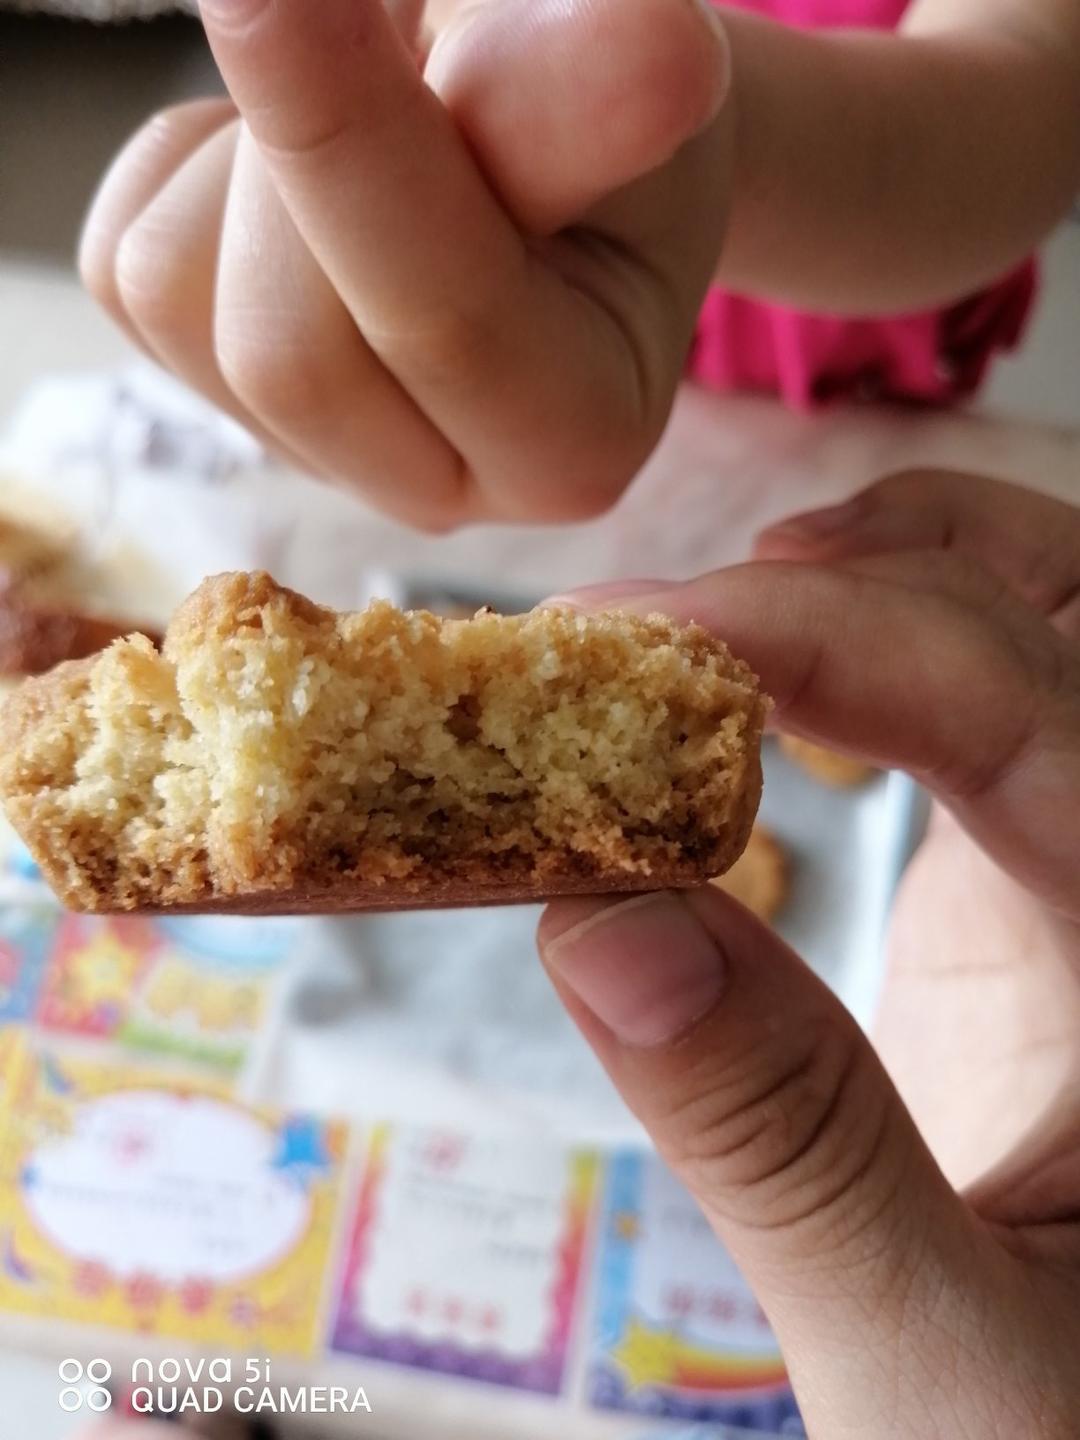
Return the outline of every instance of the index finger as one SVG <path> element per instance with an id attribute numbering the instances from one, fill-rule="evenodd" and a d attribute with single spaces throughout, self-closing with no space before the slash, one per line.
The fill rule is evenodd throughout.
<path id="1" fill-rule="evenodd" d="M 1080 844 L 1080 663 L 1050 626 L 993 579 L 972 569 L 939 583 L 919 557 L 885 556 L 848 570 L 769 561 L 718 572 L 680 586 L 618 602 L 638 613 L 660 611 L 682 623 L 699 622 L 721 637 L 756 670 L 775 702 L 781 727 L 914 774 L 942 799 L 995 859 L 1030 889 L 1067 913 L 1080 915 L 1076 862 Z"/>
<path id="2" fill-rule="evenodd" d="M 758 536 L 755 555 L 764 559 L 793 559 L 832 562 L 858 556 L 923 549 L 964 553 L 1006 581 L 1020 597 L 1049 618 L 1065 635 L 1080 636 L 1080 511 L 1061 500 L 1012 483 L 980 475 L 938 470 L 911 470 L 888 475 L 843 504 L 787 518 Z"/>

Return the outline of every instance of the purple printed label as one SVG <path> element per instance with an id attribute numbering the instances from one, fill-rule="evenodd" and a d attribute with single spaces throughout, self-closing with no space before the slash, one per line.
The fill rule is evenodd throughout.
<path id="1" fill-rule="evenodd" d="M 371 1139 L 331 1345 L 338 1351 L 553 1396 L 562 1389 L 572 1315 L 579 1288 L 583 1239 L 594 1192 L 595 1158 L 557 1148 L 433 1131 L 382 1127 Z"/>

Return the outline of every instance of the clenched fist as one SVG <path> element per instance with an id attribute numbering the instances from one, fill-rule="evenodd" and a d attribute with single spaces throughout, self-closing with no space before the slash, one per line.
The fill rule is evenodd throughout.
<path id="1" fill-rule="evenodd" d="M 203 18 L 232 99 L 199 101 L 162 113 L 135 136 L 106 177 L 87 221 L 80 264 L 88 288 L 148 353 L 307 470 L 356 486 L 375 506 L 432 531 L 482 519 L 558 521 L 596 514 L 613 503 L 652 449 L 666 421 L 700 303 L 719 254 L 725 222 L 722 175 L 731 140 L 729 49 L 720 22 L 697 0 L 511 0 L 456 15 L 420 69 L 414 37 L 419 17 L 411 0 L 393 17 L 376 0 L 203 0 Z"/>

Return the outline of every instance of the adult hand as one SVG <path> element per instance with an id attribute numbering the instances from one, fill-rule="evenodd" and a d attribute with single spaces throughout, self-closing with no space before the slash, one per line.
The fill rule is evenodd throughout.
<path id="1" fill-rule="evenodd" d="M 1063 504 L 970 476 L 919 475 L 887 481 L 851 506 L 774 529 L 759 541 L 760 563 L 630 599 L 623 588 L 618 604 L 706 624 L 758 669 L 782 727 L 913 774 L 934 792 L 946 814 L 903 884 L 892 929 L 898 976 L 884 1006 L 895 1070 L 918 1109 L 912 1117 L 867 1039 L 829 992 L 777 936 L 717 891 L 618 900 L 574 899 L 552 904 L 541 923 L 540 948 L 559 993 L 620 1089 L 744 1271 L 776 1330 L 811 1437 L 919 1437 L 1074 1436 L 1080 1400 L 1076 1355 L 1080 1298 L 1080 734 L 1080 514 Z M 585 605 L 611 603 L 604 589 L 577 597 Z M 941 1164 L 916 1123 L 929 1120 Z M 969 1183 L 960 1194 L 940 1168 Z"/>
<path id="2" fill-rule="evenodd" d="M 730 56 L 723 26 L 703 0 L 514 0 L 456 15 L 420 71 L 412 43 L 420 13 L 415 0 L 398 0 L 396 25 L 378 0 L 203 0 L 203 18 L 232 100 L 195 102 L 159 115 L 131 141 L 105 180 L 87 222 L 80 263 L 88 289 L 153 357 L 310 471 L 354 484 L 376 505 L 418 526 L 435 530 L 478 519 L 562 521 L 599 513 L 615 500 L 649 454 L 666 421 L 702 297 L 719 254 L 726 218 L 722 177 L 731 152 Z"/>

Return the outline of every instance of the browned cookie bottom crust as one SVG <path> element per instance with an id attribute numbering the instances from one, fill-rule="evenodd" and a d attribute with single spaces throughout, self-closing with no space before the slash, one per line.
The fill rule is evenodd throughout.
<path id="1" fill-rule="evenodd" d="M 65 903 L 81 909 L 302 913 L 518 901 L 558 894 L 695 885 L 727 869 L 745 845 L 761 793 L 760 738 L 766 703 L 751 672 L 699 626 L 677 627 L 665 619 L 547 609 L 512 618 L 483 612 L 468 620 L 445 620 L 379 603 L 358 614 L 336 615 L 258 575 L 224 575 L 205 582 L 172 619 L 161 654 L 139 636 L 26 684 L 6 707 L 0 727 L 0 786 L 9 816 Z"/>

